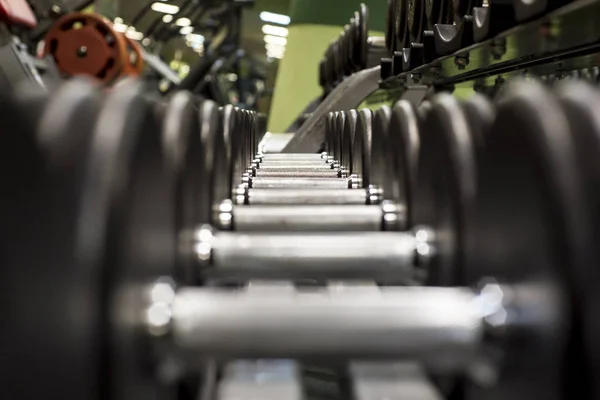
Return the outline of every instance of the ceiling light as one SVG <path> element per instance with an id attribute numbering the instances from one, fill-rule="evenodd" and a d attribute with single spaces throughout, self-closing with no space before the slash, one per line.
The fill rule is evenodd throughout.
<path id="1" fill-rule="evenodd" d="M 284 53 L 271 52 L 267 52 L 267 57 L 272 58 L 282 59 L 284 57 Z"/>
<path id="2" fill-rule="evenodd" d="M 128 30 L 126 33 L 126 36 L 130 38 L 138 41 L 143 39 L 144 38 L 143 33 L 135 31 Z"/>
<path id="3" fill-rule="evenodd" d="M 179 7 L 175 5 L 162 3 L 158 2 L 156 2 L 151 5 L 151 9 L 157 12 L 159 12 L 167 14 L 175 14 L 179 11 Z"/>
<path id="4" fill-rule="evenodd" d="M 163 16 L 162 21 L 165 23 L 170 23 L 173 19 L 173 15 L 167 14 Z"/>
<path id="5" fill-rule="evenodd" d="M 285 46 L 287 42 L 287 39 L 283 37 L 270 35 L 265 35 L 264 38 L 265 43 L 276 44 L 283 46 Z"/>
<path id="6" fill-rule="evenodd" d="M 290 17 L 286 15 L 268 12 L 265 11 L 260 13 L 260 18 L 262 21 L 279 24 L 280 25 L 288 25 L 290 22 Z"/>
<path id="7" fill-rule="evenodd" d="M 193 43 L 203 43 L 205 39 L 203 35 L 197 34 L 189 34 L 186 36 L 186 40 Z"/>
<path id="8" fill-rule="evenodd" d="M 115 23 L 114 25 L 113 23 L 113 28 L 115 31 L 123 33 L 127 31 L 128 27 L 127 25 L 120 23 Z"/>
<path id="9" fill-rule="evenodd" d="M 180 29 L 180 33 L 183 35 L 186 35 L 192 33 L 194 31 L 194 27 L 190 26 L 187 26 Z"/>
<path id="10" fill-rule="evenodd" d="M 262 26 L 262 31 L 263 33 L 276 36 L 287 37 L 288 33 L 288 29 L 284 27 L 282 27 L 271 25 L 267 25 L 267 24 Z"/>
<path id="11" fill-rule="evenodd" d="M 191 25 L 191 20 L 188 18 L 180 18 L 174 23 L 178 26 L 182 27 L 186 27 Z"/>

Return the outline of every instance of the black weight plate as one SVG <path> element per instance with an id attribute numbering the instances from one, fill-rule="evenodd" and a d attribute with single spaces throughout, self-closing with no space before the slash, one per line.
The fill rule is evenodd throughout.
<path id="1" fill-rule="evenodd" d="M 160 384 L 152 370 L 153 354 L 149 352 L 137 326 L 131 322 L 132 316 L 139 315 L 148 304 L 148 294 L 143 288 L 160 277 L 174 274 L 177 233 L 174 221 L 175 176 L 167 166 L 159 124 L 153 112 L 154 104 L 146 98 L 144 84 L 131 80 L 121 84 L 111 92 L 104 102 L 93 131 L 90 154 L 85 163 L 85 179 L 81 186 L 82 195 L 79 213 L 77 238 L 74 249 L 81 258 L 79 268 L 94 270 L 102 274 L 97 280 L 103 284 L 103 321 L 96 336 L 103 339 L 101 372 L 106 376 L 99 391 L 109 398 L 158 398 Z"/>
<path id="2" fill-rule="evenodd" d="M 334 140 L 334 136 L 336 119 L 335 112 L 329 112 L 326 118 L 325 145 L 325 150 L 328 154 L 328 156 L 334 156 L 334 147 L 335 149 Z"/>
<path id="3" fill-rule="evenodd" d="M 369 187 L 371 184 L 371 168 L 372 156 L 371 152 L 372 148 L 372 126 L 373 114 L 370 109 L 363 109 L 358 112 L 358 116 L 353 144 L 352 155 L 352 173 L 357 175 L 361 178 L 362 187 Z"/>
<path id="4" fill-rule="evenodd" d="M 411 221 L 416 225 L 425 225 L 431 228 L 436 236 L 437 254 L 427 267 L 428 282 L 435 285 L 448 286 L 459 285 L 462 280 L 462 270 L 464 242 L 465 216 L 466 212 L 474 203 L 476 192 L 476 169 L 475 150 L 467 119 L 458 100 L 445 92 L 434 97 L 431 101 L 432 107 L 419 128 L 420 139 L 416 185 L 416 190 L 411 193 L 412 199 L 408 210 L 412 215 Z"/>
<path id="5" fill-rule="evenodd" d="M 213 169 L 213 180 L 216 190 L 214 201 L 217 203 L 230 197 L 233 183 L 234 175 L 233 167 L 234 165 L 234 158 L 238 154 L 234 153 L 233 144 L 240 142 L 234 138 L 235 123 L 234 119 L 235 108 L 231 105 L 227 105 L 219 108 L 221 121 L 220 125 L 222 130 L 221 135 L 223 137 L 222 146 L 216 146 L 215 160 L 222 158 L 226 163 L 226 168 Z M 222 195 L 226 197 L 221 198 Z M 237 151 L 237 146 L 235 150 Z"/>
<path id="6" fill-rule="evenodd" d="M 358 117 L 358 112 L 354 109 L 348 111 L 344 111 L 345 117 L 344 125 L 342 136 L 341 161 L 341 165 L 346 167 L 350 175 L 352 173 L 353 159 L 352 150 L 355 134 Z"/>
<path id="7" fill-rule="evenodd" d="M 388 135 L 386 159 L 386 168 L 389 172 L 384 191 L 386 198 L 404 207 L 409 211 L 413 209 L 412 198 L 416 185 L 419 150 L 419 120 L 414 106 L 406 100 L 400 100 L 392 106 Z M 412 212 L 406 212 L 406 226 L 413 226 Z"/>
<path id="8" fill-rule="evenodd" d="M 590 268 L 591 265 L 598 265 L 597 261 L 600 257 L 598 245 L 600 236 L 600 192 L 599 188 L 600 180 L 600 121 L 598 117 L 598 108 L 600 95 L 595 87 L 581 82 L 574 81 L 559 84 L 557 88 L 557 96 L 567 117 L 575 145 L 587 202 L 586 210 L 590 218 L 592 230 L 589 235 L 592 243 L 591 248 L 594 253 L 588 256 L 587 266 L 583 265 L 583 270 L 572 269 L 576 287 L 575 292 L 579 294 L 580 308 L 583 323 L 582 327 L 585 359 L 588 369 L 588 374 L 577 374 L 578 378 L 587 380 L 579 385 L 583 388 L 591 386 L 592 391 L 588 398 L 597 398 L 600 393 L 600 347 L 598 341 L 600 334 L 599 320 L 597 316 L 600 303 L 598 288 L 599 276 L 597 268 Z"/>
<path id="9" fill-rule="evenodd" d="M 452 24 L 452 0 L 425 0 L 425 12 L 427 20 L 427 25 L 428 29 L 433 29 L 434 24 Z"/>
<path id="10" fill-rule="evenodd" d="M 555 399 L 570 398 L 574 390 L 583 398 L 587 398 L 584 387 L 570 387 L 566 374 L 583 375 L 587 373 L 585 365 L 575 362 L 573 347 L 567 351 L 568 334 L 576 335 L 579 327 L 573 324 L 579 314 L 569 301 L 580 297 L 574 282 L 576 274 L 590 268 L 588 255 L 592 238 L 588 237 L 591 222 L 586 211 L 583 190 L 572 133 L 566 118 L 559 104 L 551 93 L 535 82 L 518 82 L 508 86 L 499 100 L 495 121 L 485 143 L 485 157 L 481 157 L 478 166 L 478 193 L 467 232 L 474 251 L 467 254 L 466 283 L 475 284 L 482 277 L 493 276 L 502 284 L 513 284 L 514 293 L 508 300 L 523 301 L 525 307 L 515 312 L 509 307 L 507 317 L 509 324 L 504 339 L 502 364 L 495 384 L 486 388 L 475 386 L 467 388 L 466 399 L 510 399 L 521 400 L 535 398 Z"/>
<path id="11" fill-rule="evenodd" d="M 229 117 L 229 121 L 225 120 L 223 122 L 223 126 L 229 126 L 230 134 L 229 133 L 231 150 L 231 168 L 232 174 L 230 178 L 228 187 L 230 195 L 225 198 L 230 198 L 233 189 L 239 184 L 246 169 L 243 163 L 242 157 L 243 147 L 243 134 L 241 131 L 242 122 L 241 121 L 240 110 L 232 107 L 232 111 Z M 226 119 L 226 114 L 223 115 Z"/>
<path id="12" fill-rule="evenodd" d="M 215 102 L 208 100 L 201 103 L 199 107 L 200 133 L 202 144 L 205 150 L 204 169 L 206 173 L 206 180 L 203 184 L 203 194 L 200 206 L 202 220 L 213 224 L 213 209 L 214 205 L 231 196 L 232 165 L 231 160 L 231 124 L 224 125 L 224 121 L 230 121 L 229 113 L 233 110 L 233 106 L 226 106 L 220 109 Z"/>
<path id="13" fill-rule="evenodd" d="M 324 88 L 326 88 L 328 83 L 327 81 L 326 64 L 326 60 L 324 57 L 319 63 L 319 68 L 318 72 L 319 76 L 319 85 Z"/>
<path id="14" fill-rule="evenodd" d="M 388 0 L 388 6 L 386 16 L 385 44 L 389 54 L 393 54 L 396 50 L 395 27 L 397 0 Z"/>
<path id="15" fill-rule="evenodd" d="M 210 222 L 202 218 L 204 213 L 199 207 L 205 189 L 204 182 L 210 178 L 209 172 L 204 169 L 205 150 L 201 142 L 198 110 L 195 100 L 190 92 L 180 91 L 170 97 L 165 110 L 162 125 L 162 138 L 166 163 L 175 178 L 176 189 L 175 194 L 175 231 L 180 232 L 190 232 L 202 223 Z M 178 264 L 174 276 L 178 282 L 190 284 L 194 282 L 196 262 L 194 255 L 181 253 L 177 260 Z"/>
<path id="16" fill-rule="evenodd" d="M 9 246 L 2 249 L 2 280 L 9 290 L 10 302 L 1 304 L 15 308 L 5 315 L 3 330 L 10 333 L 10 352 L 3 352 L 3 362 L 10 362 L 10 385 L 14 385 L 11 395 L 5 398 L 34 398 L 50 394 L 68 398 L 94 398 L 104 384 L 105 376 L 99 371 L 103 354 L 103 338 L 100 331 L 103 304 L 102 291 L 102 270 L 82 266 L 76 246 L 79 220 L 79 207 L 82 195 L 80 186 L 85 172 L 83 165 L 88 156 L 91 128 L 98 115 L 99 97 L 93 84 L 84 80 L 75 79 L 59 87 L 45 107 L 36 132 L 24 125 L 28 121 L 16 121 L 23 115 L 19 109 L 9 111 L 2 105 L 2 110 L 11 114 L 2 116 L 3 125 L 8 129 L 2 132 L 2 149 L 14 153 L 7 159 L 12 161 L 11 169 L 2 168 L 4 174 L 8 171 L 19 179 L 7 182 L 3 179 L 2 209 L 9 212 L 8 218 L 2 218 L 3 244 Z M 5 147 L 5 140 L 15 134 L 22 135 L 12 147 Z M 27 146 L 19 146 L 24 140 L 28 141 Z M 18 348 L 17 342 L 26 347 Z M 35 384 L 30 381 L 36 375 Z"/>
<path id="17" fill-rule="evenodd" d="M 357 70 L 361 70 L 367 68 L 368 38 L 368 11 L 367 6 L 362 2 L 358 11 L 354 13 L 354 19 L 356 28 L 356 32 L 354 49 L 355 65 L 357 66 Z"/>
<path id="18" fill-rule="evenodd" d="M 396 5 L 394 27 L 394 38 L 396 45 L 396 51 L 401 51 L 402 48 L 405 48 L 411 46 L 407 39 L 408 38 L 407 34 L 408 10 L 409 12 L 408 1 L 400 0 L 395 3 Z"/>
<path id="19" fill-rule="evenodd" d="M 427 25 L 425 13 L 425 0 L 408 0 L 407 21 L 407 28 L 408 36 L 405 41 L 408 48 L 411 43 L 423 43 L 423 32 Z"/>
<path id="20" fill-rule="evenodd" d="M 97 114 L 98 96 L 91 83 L 75 79 L 58 87 L 50 100 L 37 111 L 43 111 L 41 118 L 34 115 L 5 91 L 0 92 L 0 118 L 3 122 L 0 131 L 0 182 L 3 192 L 0 201 L 1 218 L 0 275 L 3 285 L 0 306 L 4 320 L 2 327 L 2 361 L 11 367 L 3 370 L 0 393 L 1 398 L 39 398 L 49 393 L 66 398 L 91 398 L 97 394 L 100 386 L 98 371 L 101 345 L 99 334 L 101 291 L 98 271 L 80 269 L 73 246 L 74 229 L 77 222 L 78 185 L 82 174 L 81 162 L 86 159 L 90 128 Z M 39 120 L 43 131 L 39 132 L 34 124 Z M 64 127 L 73 127 L 67 133 Z"/>
<path id="21" fill-rule="evenodd" d="M 384 189 L 384 195 L 386 188 L 390 186 L 386 181 L 393 180 L 392 173 L 393 169 L 388 166 L 388 146 L 389 136 L 388 138 L 391 116 L 391 107 L 384 105 L 376 111 L 373 116 L 372 139 L 371 160 L 372 164 L 371 173 L 371 184 Z"/>
<path id="22" fill-rule="evenodd" d="M 356 67 L 353 62 L 353 57 L 355 44 L 353 39 L 354 35 L 354 26 L 351 21 L 345 28 L 346 34 L 345 41 L 346 39 L 346 46 L 345 61 L 348 66 L 349 74 L 356 72 Z"/>
<path id="23" fill-rule="evenodd" d="M 336 111 L 336 122 L 335 126 L 336 130 L 335 135 L 336 140 L 335 141 L 336 151 L 335 149 L 336 155 L 336 161 L 342 165 L 343 151 L 343 147 L 344 133 L 346 121 L 346 116 L 345 112 L 340 111 Z"/>

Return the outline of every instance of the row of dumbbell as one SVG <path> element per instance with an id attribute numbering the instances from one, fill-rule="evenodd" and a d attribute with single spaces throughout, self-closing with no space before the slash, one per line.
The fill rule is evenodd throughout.
<path id="1" fill-rule="evenodd" d="M 326 94 L 341 82 L 344 78 L 369 67 L 379 65 L 380 59 L 386 55 L 385 41 L 385 37 L 368 37 L 368 9 L 365 4 L 361 4 L 359 11 L 355 12 L 353 18 L 350 19 L 349 24 L 345 25 L 339 37 L 331 42 L 326 51 L 319 65 L 319 83 Z"/>
<path id="2" fill-rule="evenodd" d="M 155 125 L 156 104 L 134 83 L 125 83 L 102 97 L 90 86 L 78 86 L 76 91 L 59 91 L 39 120 L 40 131 L 30 132 L 31 122 L 22 106 L 3 99 L 1 110 L 9 128 L 2 135 L 3 224 L 2 279 L 8 287 L 3 333 L 18 340 L 6 354 L 11 367 L 2 386 L 32 393 L 41 390 L 55 394 L 78 393 L 77 398 L 91 398 L 99 385 L 138 399 L 161 384 L 151 371 L 176 363 L 175 374 L 203 369 L 204 360 L 219 358 L 332 358 L 343 360 L 374 357 L 418 361 L 432 371 L 475 379 L 483 396 L 511 388 L 511 396 L 525 398 L 571 391 L 568 371 L 577 370 L 590 389 L 595 381 L 595 304 L 597 246 L 598 160 L 600 129 L 596 117 L 600 94 L 589 86 L 573 82 L 552 92 L 534 82 L 512 84 L 495 106 L 479 96 L 463 103 L 444 93 L 433 98 L 418 111 L 404 102 L 376 111 L 374 119 L 388 129 L 371 130 L 371 147 L 382 134 L 384 161 L 403 166 L 384 170 L 397 176 L 416 174 L 406 206 L 409 232 L 271 233 L 216 232 L 207 226 L 193 226 L 181 216 L 199 203 L 182 201 L 185 185 L 175 175 L 164 132 Z M 233 290 L 219 287 L 221 281 L 266 279 L 326 281 L 358 279 L 406 285 L 427 282 L 431 287 L 377 287 L 372 284 L 331 286 L 320 293 L 291 290 Z M 366 173 L 369 133 L 363 135 L 362 152 L 349 151 L 348 157 L 359 157 Z M 175 286 L 170 279 L 184 275 L 183 270 L 195 275 L 194 285 Z M 414 137 L 418 138 L 416 172 L 409 161 Z M 104 366 L 118 375 L 87 374 Z M 39 386 L 24 383 L 33 373 L 42 380 Z M 230 253 L 239 253 L 236 262 L 220 264 Z M 195 174 L 197 166 L 186 165 L 181 171 Z M 269 262 L 252 252 L 261 247 Z M 140 336 L 149 347 L 139 348 Z M 383 196 L 396 201 L 393 191 Z M 277 247 L 277 238 L 288 247 Z M 110 353 L 108 358 L 89 356 Z"/>

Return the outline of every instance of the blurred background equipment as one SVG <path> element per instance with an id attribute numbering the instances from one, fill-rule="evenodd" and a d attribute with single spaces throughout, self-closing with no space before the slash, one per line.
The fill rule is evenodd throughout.
<path id="1" fill-rule="evenodd" d="M 600 0 L 371 0 L 363 3 L 345 0 L 154 0 L 50 1 L 0 0 L 0 276 L 1 356 L 0 399 L 153 400 L 532 400 L 600 400 L 600 273 Z"/>

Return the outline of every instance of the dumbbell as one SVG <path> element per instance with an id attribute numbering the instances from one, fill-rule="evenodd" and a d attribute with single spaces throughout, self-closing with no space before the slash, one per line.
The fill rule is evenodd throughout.
<path id="1" fill-rule="evenodd" d="M 594 116 L 599 94 L 589 88 L 568 86 L 558 92 L 557 98 L 533 83 L 511 87 L 498 105 L 498 115 L 485 138 L 485 157 L 476 157 L 478 193 L 471 210 L 475 216 L 467 225 L 463 286 L 484 277 L 496 277 L 497 282 L 484 278 L 480 291 L 464 287 L 394 288 L 378 291 L 371 286 L 340 292 L 334 287 L 323 295 L 295 293 L 243 293 L 204 288 L 175 288 L 161 275 L 170 275 L 173 249 L 157 247 L 156 233 L 169 232 L 170 196 L 161 197 L 162 191 L 141 189 L 165 187 L 160 168 L 155 167 L 147 180 L 149 160 L 160 161 L 160 141 L 152 129 L 143 131 L 156 138 L 136 136 L 116 142 L 114 125 L 110 135 L 101 134 L 108 121 L 107 105 L 101 110 L 88 156 L 69 147 L 78 144 L 59 136 L 43 135 L 45 154 L 20 152 L 19 169 L 36 180 L 19 181 L 3 170 L 2 180 L 10 196 L 1 199 L 10 211 L 1 229 L 13 233 L 3 274 L 11 285 L 10 302 L 5 302 L 8 333 L 29 339 L 29 317 L 52 315 L 54 320 L 36 319 L 36 328 L 44 337 L 28 342 L 29 358 L 11 356 L 10 385 L 19 385 L 26 372 L 42 371 L 43 391 L 89 393 L 98 381 L 133 394 L 157 382 L 144 376 L 137 363 L 125 363 L 126 357 L 141 358 L 132 343 L 145 336 L 151 345 L 154 337 L 184 353 L 184 368 L 197 368 L 198 360 L 217 357 L 388 357 L 420 360 L 428 367 L 470 375 L 480 385 L 472 391 L 491 394 L 512 388 L 514 396 L 526 398 L 534 393 L 552 396 L 565 383 L 561 371 L 582 366 L 577 360 L 594 360 L 593 290 L 596 276 L 588 267 L 596 258 L 593 207 L 597 202 L 596 192 L 583 185 L 598 182 L 594 157 L 584 157 L 597 147 L 598 129 Z M 64 351 L 77 344 L 110 351 L 109 365 L 122 376 L 118 381 L 99 381 L 96 375 L 68 386 L 62 377 L 82 376 L 84 367 L 95 371 L 98 364 L 85 352 Z M 456 125 L 469 111 L 444 96 L 434 101 L 422 124 L 430 127 L 445 121 L 458 136 L 469 123 Z M 438 236 L 439 229 L 431 236 L 427 230 L 416 231 L 413 242 L 415 258 L 443 256 L 444 238 Z M 90 321 L 104 309 L 103 330 L 112 340 L 103 343 L 78 324 Z M 3 161 L 10 159 L 5 143 L 17 143 L 10 150 L 25 148 L 33 136 L 11 131 L 2 137 Z M 101 297 L 94 280 L 80 278 L 83 265 L 96 265 L 104 283 Z M 30 296 L 31 286 L 20 285 L 22 277 L 38 276 L 37 296 Z M 587 350 L 576 357 L 564 358 L 566 350 L 577 344 Z M 494 356 L 501 352 L 512 370 L 505 375 Z M 60 309 L 75 303 L 80 307 L 79 320 Z M 13 122 L 20 114 L 2 106 L 6 120 Z M 424 136 L 421 149 L 433 148 L 427 143 L 457 143 L 450 140 L 435 142 Z M 71 169 L 66 162 L 77 158 L 88 167 Z M 82 291 L 96 302 L 72 302 Z M 132 117 L 125 108 L 120 116 L 111 111 L 112 121 Z M 90 125 L 89 119 L 80 114 L 78 129 Z M 64 171 L 83 178 L 84 183 L 63 177 Z M 18 251 L 38 242 L 35 254 Z M 121 88 L 110 97 L 125 102 Z M 89 230 L 79 224 L 81 220 L 95 222 Z M 76 187 L 94 192 L 78 197 Z M 68 206 L 56 207 L 60 198 L 70 201 Z M 152 114 L 136 108 L 138 118 Z M 143 98 L 130 96 L 138 108 Z M 573 317 L 563 310 L 582 310 Z M 33 393 L 39 385 L 23 385 Z M 133 137 L 146 146 L 132 146 Z M 462 162 L 463 152 L 451 152 Z M 478 375 L 481 368 L 493 374 Z M 75 227 L 75 236 L 65 235 Z M 59 353 L 62 363 L 53 362 Z M 141 213 L 144 205 L 153 209 Z"/>
<path id="2" fill-rule="evenodd" d="M 359 11 L 355 12 L 348 25 L 344 26 L 343 30 L 338 38 L 332 41 L 325 53 L 324 57 L 319 66 L 319 81 L 321 85 L 327 93 L 347 76 L 372 66 L 379 64 L 381 57 L 385 56 L 385 37 L 368 37 L 368 9 L 365 4 L 361 4 Z"/>

